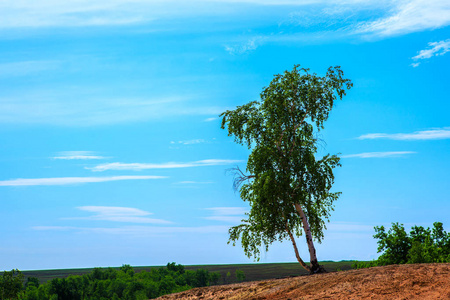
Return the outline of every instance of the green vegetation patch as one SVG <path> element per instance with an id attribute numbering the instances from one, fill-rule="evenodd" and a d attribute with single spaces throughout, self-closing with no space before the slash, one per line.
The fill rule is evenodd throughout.
<path id="1" fill-rule="evenodd" d="M 419 226 L 413 226 L 409 234 L 405 230 L 403 224 L 396 223 L 392 223 L 392 227 L 386 232 L 384 226 L 375 226 L 375 233 L 374 238 L 378 239 L 378 252 L 382 253 L 378 259 L 370 262 L 356 262 L 353 267 L 358 268 L 364 268 L 376 266 L 380 266 L 393 264 L 418 263 L 441 263 L 450 262 L 450 234 L 443 230 L 443 223 L 439 222 L 435 222 L 432 229 Z"/>
<path id="2" fill-rule="evenodd" d="M 179 292 L 193 288 L 217 284 L 220 278 L 220 274 L 216 272 L 210 272 L 204 269 L 190 270 L 185 270 L 184 266 L 170 263 L 165 267 L 153 268 L 148 271 L 137 272 L 129 265 L 124 265 L 118 269 L 110 268 L 94 268 L 91 272 L 80 275 L 71 275 L 61 278 L 54 278 L 41 284 L 38 277 L 29 277 L 23 286 L 23 274 L 17 270 L 13 270 L 9 272 L 3 272 L 0 283 L 0 296 L 5 299 L 45 300 L 49 299 L 70 300 L 93 299 L 99 300 L 116 299 L 136 300 L 154 298 L 167 294 Z M 60 271 L 58 275 L 62 275 Z"/>

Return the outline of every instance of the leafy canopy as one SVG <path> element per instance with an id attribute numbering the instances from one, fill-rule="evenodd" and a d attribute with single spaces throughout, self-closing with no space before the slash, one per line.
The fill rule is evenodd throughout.
<path id="1" fill-rule="evenodd" d="M 434 221 L 432 229 L 419 226 L 412 226 L 409 235 L 402 224 L 396 223 L 392 223 L 392 227 L 386 231 L 385 226 L 375 226 L 374 228 L 376 233 L 373 237 L 377 239 L 378 249 L 378 253 L 382 253 L 377 259 L 369 262 L 357 262 L 353 267 L 362 268 L 394 264 L 417 263 L 439 263 L 450 262 L 450 234 L 444 230 L 443 223 Z"/>
<path id="2" fill-rule="evenodd" d="M 383 252 L 378 259 L 379 265 L 413 263 L 427 263 L 450 262 L 450 234 L 445 231 L 441 222 L 434 222 L 432 229 L 419 226 L 412 226 L 409 236 L 406 232 L 402 224 L 396 223 L 392 223 L 392 227 L 386 232 L 384 226 L 376 226 L 374 238 L 378 239 L 378 252 Z"/>
<path id="3" fill-rule="evenodd" d="M 296 64 L 292 71 L 287 71 L 274 77 L 269 86 L 263 89 L 260 100 L 251 102 L 220 114 L 222 118 L 221 129 L 227 128 L 229 136 L 234 136 L 236 142 L 251 149 L 246 168 L 248 175 L 238 169 L 234 187 L 240 188 L 240 197 L 249 203 L 251 208 L 248 218 L 241 225 L 233 227 L 229 230 L 230 240 L 234 244 L 239 238 L 247 256 L 259 259 L 259 247 L 264 243 L 266 251 L 273 241 L 288 238 L 287 228 L 298 236 L 302 234 L 301 219 L 295 209 L 294 204 L 300 204 L 308 218 L 312 236 L 320 242 L 323 237 L 323 230 L 334 202 L 340 194 L 330 192 L 334 180 L 333 169 L 340 165 L 337 155 L 326 155 L 320 159 L 316 159 L 319 141 L 315 134 L 323 128 L 335 101 L 345 96 L 345 90 L 352 87 L 351 80 L 343 78 L 343 73 L 339 67 L 330 67 L 325 76 L 321 77 Z"/>

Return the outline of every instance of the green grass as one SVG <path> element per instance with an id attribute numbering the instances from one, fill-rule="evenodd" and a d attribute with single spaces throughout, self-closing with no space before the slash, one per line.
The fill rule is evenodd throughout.
<path id="1" fill-rule="evenodd" d="M 255 263 L 251 264 L 232 264 L 210 265 L 193 265 L 185 266 L 185 270 L 194 270 L 202 268 L 212 272 L 220 272 L 223 279 L 229 271 L 231 274 L 232 281 L 235 282 L 235 271 L 239 269 L 243 271 L 246 277 L 245 281 L 252 281 L 286 277 L 293 276 L 307 275 L 308 273 L 297 263 Z M 91 272 L 94 268 L 86 268 L 84 269 L 70 269 L 48 270 L 44 270 L 22 271 L 25 279 L 28 277 L 37 277 L 42 284 L 54 278 L 62 278 L 71 275 L 82 275 Z M 323 265 L 328 272 L 351 270 L 351 266 L 354 261 L 341 261 L 337 262 L 331 261 L 324 261 L 319 263 Z M 142 266 L 140 267 L 133 267 L 136 272 L 139 272 L 144 270 L 148 271 L 152 268 L 160 268 L 161 266 Z"/>

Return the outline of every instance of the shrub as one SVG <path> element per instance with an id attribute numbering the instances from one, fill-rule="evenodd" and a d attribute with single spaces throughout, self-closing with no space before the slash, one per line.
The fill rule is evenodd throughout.
<path id="1" fill-rule="evenodd" d="M 439 222 L 435 222 L 432 229 L 419 226 L 413 226 L 408 236 L 402 224 L 396 223 L 392 223 L 392 227 L 386 232 L 384 226 L 375 226 L 375 233 L 374 238 L 378 239 L 378 253 L 382 252 L 378 259 L 370 262 L 356 262 L 351 266 L 357 269 L 392 264 L 419 263 L 431 263 L 450 262 L 450 234 L 443 230 L 443 223 Z"/>

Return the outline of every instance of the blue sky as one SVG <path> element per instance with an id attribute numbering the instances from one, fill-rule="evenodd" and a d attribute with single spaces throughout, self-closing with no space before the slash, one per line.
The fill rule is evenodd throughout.
<path id="1" fill-rule="evenodd" d="M 322 244 L 316 246 L 319 260 L 372 259 L 377 257 L 373 226 L 401 222 L 408 228 L 414 224 L 428 226 L 440 220 L 449 231 L 450 191 L 450 100 L 449 96 L 450 40 L 450 3 L 446 1 L 288 1 L 253 0 L 179 1 L 137 1 L 125 0 L 63 1 L 48 0 L 36 2 L 6 0 L 0 4 L 0 242 L 0 269 L 41 269 L 131 265 L 162 265 L 172 261 L 183 264 L 250 263 L 239 246 L 227 245 L 227 229 L 241 220 L 248 207 L 232 189 L 232 177 L 225 170 L 237 165 L 244 169 L 249 150 L 234 143 L 220 127 L 219 113 L 256 99 L 274 75 L 299 64 L 322 76 L 329 66 L 339 65 L 355 86 L 336 106 L 320 134 L 325 142 L 319 154 L 340 153 L 343 166 L 336 171 L 335 191 L 341 191 Z M 261 262 L 295 262 L 292 246 L 287 242 L 274 244 L 261 258 Z M 308 260 L 307 249 L 300 237 L 301 255 Z"/>

